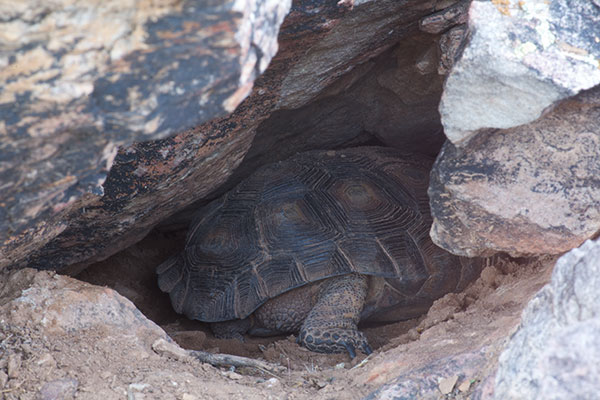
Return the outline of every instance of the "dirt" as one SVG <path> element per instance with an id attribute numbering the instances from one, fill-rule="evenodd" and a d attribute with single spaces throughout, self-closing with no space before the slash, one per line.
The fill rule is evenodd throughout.
<path id="1" fill-rule="evenodd" d="M 470 398 L 476 391 L 485 399 L 493 389 L 491 378 L 504 341 L 518 323 L 521 311 L 529 299 L 548 281 L 554 260 L 532 261 L 522 264 L 505 262 L 486 268 L 481 278 L 463 293 L 448 295 L 437 301 L 427 315 L 419 319 L 388 325 L 362 328 L 376 352 L 369 358 L 362 355 L 351 361 L 346 354 L 323 355 L 310 352 L 298 346 L 294 337 L 247 338 L 245 342 L 215 339 L 204 324 L 178 316 L 171 310 L 168 297 L 157 289 L 154 268 L 173 251 L 177 237 L 166 240 L 162 234 L 154 234 L 139 244 L 89 268 L 78 276 L 79 280 L 46 272 L 27 271 L 16 277 L 4 271 L 0 278 L 0 330 L 0 399 L 109 399 L 118 398 L 137 399 L 361 399 L 377 390 L 373 398 L 384 398 L 382 390 L 406 376 L 417 385 L 420 379 L 436 378 L 431 398 Z M 192 360 L 183 361 L 159 355 L 152 350 L 152 341 L 164 336 L 164 331 L 183 348 L 220 352 L 262 359 L 285 366 L 284 373 L 273 374 L 245 368 L 237 369 L 217 368 Z M 58 308 L 66 313 L 68 307 L 53 305 L 54 296 L 83 303 L 77 309 L 79 321 L 87 314 L 97 316 L 100 311 L 87 303 L 109 302 L 110 310 L 127 310 L 126 318 L 114 313 L 109 320 L 86 324 L 69 322 L 59 330 L 60 322 L 54 323 L 54 331 L 36 321 L 36 315 L 51 315 Z M 104 286 L 111 288 L 132 301 L 143 314 L 159 326 L 137 314 L 133 304 Z M 446 360 L 452 357 L 472 363 L 464 366 Z M 135 324 L 128 323 L 132 316 L 139 319 Z M 11 277 L 8 285 L 1 285 Z"/>

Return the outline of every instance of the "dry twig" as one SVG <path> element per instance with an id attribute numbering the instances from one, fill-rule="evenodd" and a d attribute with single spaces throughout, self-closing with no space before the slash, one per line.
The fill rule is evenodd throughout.
<path id="1" fill-rule="evenodd" d="M 161 355 L 168 355 L 180 360 L 188 360 L 191 358 L 218 367 L 234 366 L 237 367 L 249 367 L 254 368 L 271 373 L 284 371 L 285 367 L 259 360 L 227 354 L 216 354 L 195 350 L 186 350 L 173 343 L 170 343 L 163 339 L 159 339 L 153 343 L 152 347 L 154 351 Z"/>

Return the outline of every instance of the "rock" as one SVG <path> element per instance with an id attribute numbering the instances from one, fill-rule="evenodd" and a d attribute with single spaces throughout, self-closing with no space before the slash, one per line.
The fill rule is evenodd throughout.
<path id="1" fill-rule="evenodd" d="M 468 30 L 464 24 L 451 29 L 443 34 L 440 39 L 439 45 L 440 53 L 440 60 L 438 68 L 438 73 L 441 75 L 447 75 L 453 68 L 456 58 L 464 46 Z"/>
<path id="2" fill-rule="evenodd" d="M 454 144 L 462 146 L 482 128 L 509 128 L 528 123 L 540 117 L 544 111 L 558 101 L 600 84 L 600 70 L 597 65 L 600 54 L 597 26 L 600 22 L 600 7 L 587 0 L 570 1 L 566 0 L 484 1 L 476 0 L 471 3 L 469 15 L 470 40 L 447 80 L 440 105 L 440 112 L 446 135 Z"/>
<path id="3" fill-rule="evenodd" d="M 5 2 L 0 8 L 4 17 L 0 23 L 1 40 L 0 115 L 0 155 L 2 162 L 0 169 L 0 268 L 17 263 L 68 228 L 74 214 L 86 220 L 85 210 L 103 208 L 102 196 L 107 194 L 109 202 L 112 188 L 104 183 L 120 145 L 138 141 L 162 138 L 183 131 L 230 112 L 250 93 L 254 79 L 264 70 L 277 49 L 277 33 L 291 1 L 220 0 L 199 6 L 193 1 L 150 2 L 134 6 L 132 1 L 107 1 L 99 5 L 89 0 L 73 3 L 67 0 L 52 1 Z M 168 140 L 158 150 L 158 176 L 168 165 L 172 173 L 190 164 L 180 146 Z M 195 147 L 199 157 L 219 156 L 228 149 L 207 137 L 197 137 Z M 152 185 L 142 179 L 124 182 L 124 171 L 116 174 L 123 191 L 151 190 Z M 140 154 L 134 162 L 130 152 L 125 163 L 143 177 L 149 167 Z M 113 219 L 113 224 L 130 225 L 129 215 Z M 149 227 L 139 224 L 138 235 Z M 234 168 L 234 159 L 225 165 Z"/>
<path id="4" fill-rule="evenodd" d="M 16 353 L 13 353 L 8 356 L 7 370 L 8 374 L 8 378 L 18 378 L 19 376 L 22 363 L 22 358 L 20 354 Z"/>
<path id="5" fill-rule="evenodd" d="M 501 131 L 482 132 L 461 149 L 450 143 L 445 144 L 432 170 L 429 191 L 432 215 L 434 220 L 430 235 L 436 244 L 458 255 L 475 256 L 501 251 L 517 256 L 527 254 L 559 254 L 577 246 L 600 230 L 600 185 L 597 180 L 600 173 L 600 131 L 597 124 L 600 119 L 600 86 L 561 103 L 550 113 L 530 124 Z"/>
<path id="6" fill-rule="evenodd" d="M 8 381 L 8 374 L 1 370 L 0 371 L 0 389 L 3 389 L 6 385 Z"/>
<path id="7" fill-rule="evenodd" d="M 143 316 L 133 304 L 113 290 L 92 285 L 67 277 L 48 272 L 38 272 L 32 276 L 25 273 L 32 270 L 26 269 L 12 273 L 22 277 L 21 285 L 28 286 L 20 295 L 5 303 L 0 310 L 10 312 L 11 318 L 6 324 L 36 329 L 43 329 L 45 335 L 49 337 L 60 335 L 75 335 L 79 332 L 96 330 L 106 337 L 119 337 L 122 341 L 124 337 L 134 337 L 138 345 L 130 347 L 132 352 L 142 347 L 149 350 L 152 343 L 159 338 L 168 339 L 163 330 Z M 11 363 L 9 358 L 9 376 L 11 376 Z"/>
<path id="8" fill-rule="evenodd" d="M 600 267 L 600 241 L 586 241 L 583 245 L 562 256 L 556 263 L 551 281 L 530 301 L 523 313 L 521 325 L 517 331 L 511 338 L 500 358 L 494 394 L 495 399 L 535 399 L 598 398 L 598 376 L 600 376 L 600 344 L 598 337 L 600 330 Z"/>
<path id="9" fill-rule="evenodd" d="M 442 10 L 429 15 L 423 18 L 419 22 L 419 27 L 421 31 L 434 34 L 442 33 L 452 27 L 458 25 L 465 24 L 468 19 L 468 11 L 470 3 L 470 0 L 462 0 Z"/>
<path id="10" fill-rule="evenodd" d="M 76 379 L 70 378 L 61 379 L 52 381 L 44 384 L 40 390 L 37 398 L 40 400 L 66 400 L 73 399 L 77 390 L 79 383 Z"/>
<path id="11" fill-rule="evenodd" d="M 265 384 L 268 386 L 266 387 L 271 387 L 280 385 L 280 381 L 276 378 L 272 377 L 265 381 Z"/>
<path id="12" fill-rule="evenodd" d="M 143 135 L 146 140 L 178 132 L 174 137 L 121 147 L 117 154 L 115 145 L 132 141 L 131 137 L 111 142 L 107 135 L 93 137 L 106 139 L 99 148 L 104 150 L 103 158 L 93 157 L 84 151 L 91 139 L 79 128 L 78 143 L 65 135 L 62 140 L 78 150 L 70 153 L 74 158 L 66 159 L 63 147 L 53 150 L 52 157 L 43 159 L 62 167 L 46 165 L 36 169 L 40 183 L 13 185 L 11 179 L 2 179 L 2 185 L 11 189 L 1 193 L 13 202 L 2 208 L 0 268 L 7 265 L 59 269 L 71 264 L 69 272 L 75 272 L 94 262 L 102 260 L 141 239 L 160 220 L 191 203 L 211 195 L 228 177 L 245 155 L 259 126 L 277 110 L 305 105 L 319 96 L 345 73 L 349 77 L 348 84 L 368 70 L 368 60 L 387 50 L 401 39 L 414 34 L 416 29 L 397 29 L 430 14 L 435 2 L 412 1 L 399 3 L 395 1 L 362 2 L 352 7 L 334 2 L 317 5 L 308 0 L 297 2 L 284 23 L 279 36 L 280 50 L 267 71 L 255 83 L 250 95 L 231 115 L 196 125 L 216 115 L 198 107 L 197 97 L 208 107 L 213 100 L 203 92 L 178 94 L 176 88 L 144 81 L 145 70 L 126 68 L 146 56 L 144 67 L 161 71 L 159 54 L 151 56 L 152 47 L 138 54 L 123 56 L 127 61 L 117 71 L 107 70 L 106 75 L 96 83 L 91 98 L 112 113 L 123 113 L 121 120 L 114 115 L 93 129 L 121 133 L 142 124 L 146 130 L 147 120 L 120 129 L 124 117 L 133 118 L 132 114 L 123 111 L 133 107 L 126 101 L 151 101 L 154 86 L 166 91 L 165 100 L 155 105 L 161 110 L 150 113 L 156 133 Z M 158 18 L 151 26 L 163 33 L 149 34 L 153 46 L 176 55 L 180 49 L 189 59 L 187 30 L 179 34 L 178 26 L 192 27 L 195 22 L 181 19 L 225 19 L 218 27 L 242 36 L 249 49 L 245 58 L 238 54 L 237 65 L 244 64 L 242 75 L 254 76 L 262 71 L 274 50 L 273 39 L 279 22 L 286 10 L 286 2 L 266 2 L 260 7 L 247 3 L 248 10 L 234 27 L 226 11 L 228 2 L 214 8 L 189 11 L 185 7 L 177 12 L 164 7 L 165 19 Z M 146 91 L 129 89 L 130 97 L 120 95 L 113 82 L 140 86 L 148 84 Z M 177 77 L 188 81 L 192 70 L 204 79 L 210 76 L 202 68 L 178 70 L 185 76 Z M 83 185 L 88 181 L 76 174 L 65 177 L 61 170 L 89 172 L 94 185 Z M 182 47 L 169 48 L 170 28 L 175 29 Z M 211 30 L 216 35 L 222 34 L 225 46 L 229 33 Z M 433 99 L 429 97 L 427 104 L 435 115 Z M 31 164 L 22 163 L 25 171 L 33 173 Z M 339 139 L 329 145 L 338 146 L 348 141 Z M 53 183 L 49 186 L 47 173 L 51 168 Z M 252 65 L 253 52 L 262 55 Z M 54 144 L 58 143 L 51 134 L 46 140 Z M 151 106 L 140 107 L 139 112 L 152 110 Z M 215 88 L 216 98 L 226 92 Z M 253 30 L 248 27 L 247 20 L 254 22 Z M 223 76 L 223 85 L 233 80 Z M 102 172 L 96 173 L 98 163 L 102 164 Z M 157 122 L 163 112 L 169 115 Z M 167 79 L 172 70 L 164 69 Z M 114 99 L 125 103 L 112 104 Z M 326 139 L 313 145 L 319 147 Z M 238 92 L 241 99 L 246 92 Z M 110 175 L 103 178 L 110 167 Z M 34 148 L 44 149 L 37 143 Z M 254 69 L 244 66 L 257 65 Z"/>
<path id="13" fill-rule="evenodd" d="M 453 375 L 453 376 L 441 379 L 438 384 L 440 392 L 444 395 L 450 394 L 454 389 L 459 377 L 457 375 Z"/>
<path id="14" fill-rule="evenodd" d="M 91 1 L 83 1 L 73 5 L 64 0 L 48 3 L 37 0 L 31 0 L 3 10 L 6 17 L 2 23 L 4 50 L 1 63 L 7 68 L 0 81 L 3 87 L 1 104 L 13 103 L 14 107 L 4 108 L 2 134 L 21 139 L 15 157 L 26 155 L 24 138 L 46 139 L 43 143 L 49 144 L 51 136 L 63 143 L 70 138 L 77 140 L 105 131 L 132 138 L 160 138 L 232 111 L 249 92 L 258 73 L 263 72 L 277 49 L 277 37 L 279 26 L 290 7 L 291 1 L 216 1 L 202 7 L 193 2 L 175 2 L 149 3 L 134 7 L 129 2 L 107 1 L 100 7 Z"/>
<path id="15" fill-rule="evenodd" d="M 164 338 L 160 338 L 152 343 L 152 349 L 159 355 L 171 357 L 182 362 L 190 362 L 192 359 L 188 352 L 175 343 L 171 341 L 165 340 Z"/>
<path id="16" fill-rule="evenodd" d="M 459 391 L 464 393 L 468 392 L 470 388 L 472 383 L 470 379 L 466 379 L 458 386 Z"/>
<path id="17" fill-rule="evenodd" d="M 241 380 L 243 376 L 233 371 L 229 371 L 231 370 L 223 372 L 223 375 L 232 380 Z"/>

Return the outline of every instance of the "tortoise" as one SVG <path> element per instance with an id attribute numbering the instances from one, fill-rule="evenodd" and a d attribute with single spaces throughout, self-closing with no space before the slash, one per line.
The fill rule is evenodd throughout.
<path id="1" fill-rule="evenodd" d="M 229 192 L 200 209 L 192 221 L 183 252 L 171 257 L 157 268 L 159 288 L 169 294 L 174 309 L 190 318 L 210 323 L 216 337 L 242 338 L 245 333 L 261 336 L 298 332 L 298 343 L 313 351 L 327 353 L 348 352 L 353 359 L 357 350 L 370 355 L 372 351 L 364 335 L 357 327 L 359 321 L 390 322 L 414 318 L 426 312 L 434 300 L 449 292 L 461 290 L 478 276 L 482 266 L 481 262 L 457 257 L 436 246 L 429 237 L 431 221 L 427 191 L 431 160 L 385 147 L 360 147 L 337 151 L 312 151 L 298 154 L 290 159 L 261 167 Z"/>

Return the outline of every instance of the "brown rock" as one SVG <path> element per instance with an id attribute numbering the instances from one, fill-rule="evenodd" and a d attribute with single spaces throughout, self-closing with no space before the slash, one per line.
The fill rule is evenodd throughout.
<path id="1" fill-rule="evenodd" d="M 447 75 L 451 70 L 457 57 L 464 45 L 468 30 L 466 25 L 459 25 L 446 32 L 441 36 L 439 44 L 440 53 L 441 53 L 439 66 L 438 67 L 438 73 L 441 75 Z"/>
<path id="2" fill-rule="evenodd" d="M 131 347 L 130 351 L 137 351 L 140 347 L 150 349 L 150 345 L 158 338 L 168 337 L 157 325 L 145 318 L 133 304 L 113 290 L 92 285 L 67 277 L 48 272 L 41 272 L 27 276 L 23 272 L 31 269 L 12 272 L 22 277 L 21 283 L 29 288 L 20 295 L 0 307 L 1 312 L 9 312 L 12 318 L 6 321 L 6 325 L 28 327 L 32 329 L 43 329 L 45 336 L 75 335 L 80 332 L 93 330 L 99 334 L 98 338 L 123 337 L 135 336 L 137 345 Z M 14 375 L 20 365 L 20 357 L 15 354 L 14 357 L 19 357 L 17 361 L 13 361 L 9 358 L 9 377 Z"/>
<path id="3" fill-rule="evenodd" d="M 440 380 L 438 385 L 441 393 L 445 395 L 450 394 L 454 389 L 459 377 L 456 375 L 450 377 L 444 378 Z"/>
<path id="4" fill-rule="evenodd" d="M 45 383 L 39 391 L 37 399 L 42 400 L 66 400 L 73 399 L 79 384 L 77 380 L 72 378 L 65 378 Z"/>
<path id="5" fill-rule="evenodd" d="M 6 385 L 8 381 L 8 376 L 4 371 L 0 370 L 0 389 L 4 388 Z"/>
<path id="6" fill-rule="evenodd" d="M 499 251 L 507 252 L 512 255 L 535 254 L 558 254 L 577 246 L 600 231 L 600 185 L 597 180 L 600 173 L 600 132 L 597 127 L 600 116 L 600 88 L 595 88 L 559 105 L 544 117 L 527 125 L 501 131 L 495 130 L 479 134 L 463 148 L 458 148 L 449 143 L 445 145 L 432 171 L 429 191 L 434 222 L 431 231 L 432 238 L 439 245 L 456 254 L 471 256 L 483 255 Z"/>
<path id="7" fill-rule="evenodd" d="M 465 24 L 468 19 L 468 11 L 470 3 L 470 0 L 462 0 L 442 10 L 422 18 L 419 23 L 419 27 L 421 31 L 429 33 L 438 34 L 443 32 L 456 25 Z"/>
<path id="8" fill-rule="evenodd" d="M 16 353 L 13 353 L 8 356 L 7 370 L 8 374 L 8 378 L 18 378 L 19 376 L 22 362 L 22 358 L 20 354 Z"/>
<path id="9" fill-rule="evenodd" d="M 157 154 L 132 156 L 131 149 L 116 162 L 126 162 L 125 171 L 117 172 L 118 191 L 104 182 L 119 147 L 135 141 L 164 138 L 230 112 L 247 96 L 257 75 L 263 72 L 277 49 L 278 29 L 292 1 L 240 1 L 222 0 L 199 5 L 191 1 L 145 2 L 134 7 L 128 2 L 109 0 L 99 5 L 92 1 L 73 2 L 61 0 L 50 3 L 38 0 L 0 6 L 4 18 L 0 23 L 2 47 L 0 83 L 2 90 L 0 97 L 0 157 L 0 268 L 13 264 L 25 264 L 24 259 L 69 228 L 79 232 L 66 239 L 73 245 L 85 236 L 94 241 L 90 236 L 98 224 L 113 224 L 100 234 L 115 238 L 131 229 L 136 229 L 135 237 L 139 238 L 153 221 L 143 220 L 133 228 L 132 223 L 140 213 L 150 212 L 144 204 L 129 207 L 130 212 L 107 221 L 98 215 L 98 210 L 113 212 L 140 191 L 153 191 L 155 180 L 168 170 L 178 180 L 177 172 L 189 166 L 191 157 L 216 158 L 217 162 L 202 162 L 192 167 L 226 169 L 207 181 L 206 189 L 226 178 L 228 169 L 233 169 L 246 148 L 217 130 L 188 140 L 186 150 L 171 141 L 145 150 Z M 99 251 L 98 246 L 83 246 L 79 255 L 68 260 L 56 259 L 56 267 Z M 219 166 L 218 160 L 227 155 L 231 150 L 240 155 Z M 151 183 L 145 176 L 150 168 L 156 173 Z M 147 160 L 156 158 L 158 162 L 150 167 Z M 136 239 L 124 238 L 119 241 L 126 244 Z M 219 138 L 231 143 L 221 147 Z M 111 195 L 118 196 L 121 202 L 115 203 Z"/>

